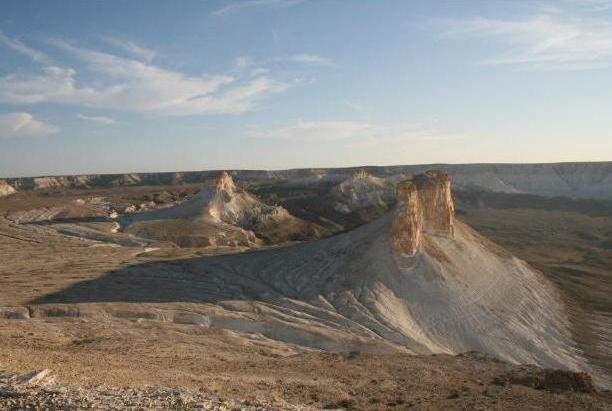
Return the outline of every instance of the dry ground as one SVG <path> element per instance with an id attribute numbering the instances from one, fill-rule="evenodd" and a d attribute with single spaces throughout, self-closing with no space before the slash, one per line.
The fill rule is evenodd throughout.
<path id="1" fill-rule="evenodd" d="M 60 317 L 50 315 L 24 320 L 0 319 L 0 368 L 19 372 L 48 368 L 63 382 L 69 383 L 143 387 L 149 385 L 182 386 L 225 397 L 269 401 L 280 407 L 294 404 L 311 408 L 402 409 L 611 409 L 611 393 L 580 393 L 569 376 L 559 384 L 543 384 L 542 371 L 520 369 L 481 355 L 449 356 L 428 356 L 353 354 L 328 354 L 309 351 L 256 336 L 144 318 L 96 317 L 68 317 L 64 311 Z M 544 210 L 528 207 L 508 208 L 482 201 L 475 203 L 458 201 L 461 218 L 485 235 L 531 263 L 553 278 L 566 293 L 573 315 L 575 331 L 588 356 L 603 368 L 610 367 L 610 305 L 612 217 L 605 215 L 590 215 L 584 210 Z M 17 225 L 0 217 L 0 307 L 23 307 L 33 300 L 111 271 L 146 262 L 188 258 L 211 254 L 211 250 L 166 248 L 148 252 L 144 247 L 119 247 L 57 234 L 52 227 L 41 225 Z M 41 207 L 82 196 L 84 192 L 75 192 L 67 197 L 28 193 L 0 201 L 0 213 L 23 208 L 23 202 Z M 529 378 L 510 378 L 517 373 L 527 374 Z M 117 303 L 115 309 L 135 310 Z M 137 309 L 144 312 L 151 308 L 144 304 Z"/>
<path id="2" fill-rule="evenodd" d="M 530 195 L 517 195 L 482 193 L 468 193 L 456 192 L 458 211 L 462 219 L 485 236 L 501 245 L 513 254 L 527 261 L 555 282 L 564 293 L 574 329 L 574 337 L 591 361 L 612 375 L 612 201 L 571 200 L 566 198 L 548 199 Z"/>

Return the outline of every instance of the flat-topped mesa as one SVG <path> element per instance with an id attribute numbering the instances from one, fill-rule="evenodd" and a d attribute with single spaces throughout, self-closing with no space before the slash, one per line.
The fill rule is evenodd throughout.
<path id="1" fill-rule="evenodd" d="M 416 254 L 420 247 L 423 233 L 438 235 L 453 236 L 454 207 L 450 191 L 451 180 L 449 176 L 439 171 L 429 171 L 424 174 L 415 175 L 411 180 L 400 182 L 397 186 L 397 202 L 392 229 L 392 237 L 394 250 L 398 253 L 412 255 Z"/>

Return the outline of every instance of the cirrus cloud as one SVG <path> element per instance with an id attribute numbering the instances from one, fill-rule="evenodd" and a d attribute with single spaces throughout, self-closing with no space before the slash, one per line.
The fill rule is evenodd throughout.
<path id="1" fill-rule="evenodd" d="M 137 43 L 123 38 L 111 36 L 108 36 L 104 38 L 106 42 L 124 51 L 138 59 L 143 60 L 147 62 L 151 62 L 156 55 L 156 52 L 153 50 L 143 46 Z"/>
<path id="2" fill-rule="evenodd" d="M 250 137 L 279 139 L 308 142 L 338 140 L 346 143 L 355 148 L 368 148 L 383 144 L 408 143 L 416 141 L 433 141 L 454 140 L 462 138 L 462 136 L 433 128 L 417 125 L 406 124 L 392 125 L 382 125 L 375 123 L 362 121 L 342 120 L 320 121 L 306 121 L 300 119 L 282 126 L 266 128 L 258 127 L 251 128 L 247 133 Z"/>
<path id="3" fill-rule="evenodd" d="M 308 65 L 323 66 L 333 66 L 334 64 L 332 60 L 328 58 L 319 55 L 311 54 L 297 54 L 290 57 L 291 61 Z"/>
<path id="4" fill-rule="evenodd" d="M 95 122 L 107 125 L 115 124 L 116 122 L 113 118 L 105 116 L 90 116 L 79 113 L 77 116 L 78 118 L 83 120 Z"/>
<path id="5" fill-rule="evenodd" d="M 7 36 L 0 30 L 0 43 L 10 48 L 19 53 L 28 57 L 36 62 L 45 62 L 50 61 L 48 57 L 45 53 L 35 49 L 29 47 L 19 40 Z"/>
<path id="6" fill-rule="evenodd" d="M 216 16 L 224 15 L 246 10 L 262 8 L 271 9 L 283 9 L 295 6 L 303 2 L 305 0 L 234 0 L 229 2 L 229 4 L 221 8 L 214 10 L 211 15 L 218 15 Z"/>
<path id="7" fill-rule="evenodd" d="M 509 19 L 475 18 L 442 22 L 442 39 L 465 38 L 478 38 L 496 42 L 504 47 L 505 52 L 481 60 L 480 63 L 488 65 L 510 65 L 553 70 L 571 70 L 604 68 L 612 65 L 612 23 L 603 19 L 568 17 L 561 14 L 544 14 L 525 18 Z"/>
<path id="8" fill-rule="evenodd" d="M 259 100 L 269 95 L 285 91 L 289 85 L 262 75 L 256 77 L 222 74 L 193 76 L 160 67 L 145 61 L 119 56 L 109 53 L 78 47 L 66 41 L 56 40 L 50 42 L 82 62 L 82 70 L 95 76 L 96 82 L 84 82 L 75 68 L 52 65 L 43 66 L 37 74 L 11 73 L 0 78 L 0 102 L 12 104 L 58 103 L 83 105 L 89 107 L 106 108 L 169 116 L 239 113 L 255 110 Z"/>

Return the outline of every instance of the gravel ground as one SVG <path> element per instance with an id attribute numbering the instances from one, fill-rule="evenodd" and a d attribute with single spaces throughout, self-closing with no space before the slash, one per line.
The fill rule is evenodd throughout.
<path id="1" fill-rule="evenodd" d="M 259 411 L 272 410 L 295 410 L 304 408 L 274 406 L 257 401 L 229 399 L 208 395 L 198 391 L 181 388 L 151 387 L 138 389 L 134 388 L 112 388 L 101 385 L 89 386 L 63 385 L 55 383 L 54 379 L 49 370 L 42 370 L 23 374 L 18 374 L 0 371 L 0 409 L 7 410 L 146 410 L 212 410 L 216 411 L 247 410 Z"/>

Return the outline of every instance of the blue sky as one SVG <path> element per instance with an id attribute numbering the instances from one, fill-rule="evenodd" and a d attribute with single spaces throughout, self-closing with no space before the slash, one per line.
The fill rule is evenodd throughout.
<path id="1" fill-rule="evenodd" d="M 612 0 L 512 1 L 350 1 L 266 0 L 228 1 L 42 1 L 6 0 L 0 3 L 0 176 L 248 168 L 264 169 L 429 163 L 591 161 L 612 160 Z"/>

